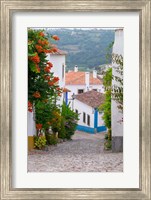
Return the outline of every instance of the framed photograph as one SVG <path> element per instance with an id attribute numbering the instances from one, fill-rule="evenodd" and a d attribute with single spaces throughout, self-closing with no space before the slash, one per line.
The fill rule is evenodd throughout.
<path id="1" fill-rule="evenodd" d="M 108 199 L 151 199 L 151 175 L 150 171 L 151 161 L 151 140 L 150 119 L 151 115 L 150 108 L 150 70 L 151 46 L 150 33 L 151 20 L 150 0 L 142 1 L 125 0 L 117 1 L 23 1 L 1 1 L 1 127 L 1 199 Z M 108 104 L 107 99 L 110 99 L 110 108 Z"/>

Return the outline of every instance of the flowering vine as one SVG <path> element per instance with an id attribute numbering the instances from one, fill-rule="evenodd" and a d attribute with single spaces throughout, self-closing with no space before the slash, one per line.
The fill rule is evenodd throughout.
<path id="1" fill-rule="evenodd" d="M 47 60 L 47 54 L 50 53 L 54 53 L 58 51 L 57 47 L 48 40 L 48 36 L 45 34 L 43 30 L 37 30 L 29 29 L 28 32 L 28 110 L 29 112 L 33 112 L 33 107 L 34 107 L 36 115 L 36 130 L 41 132 L 41 128 L 45 129 L 49 127 L 50 123 L 53 118 L 52 112 L 56 106 L 56 102 L 57 98 L 61 95 L 62 91 L 58 84 L 59 79 L 58 77 L 54 77 L 53 72 L 50 71 L 53 67 L 53 63 Z M 59 36 L 53 35 L 55 36 L 51 36 L 52 41 L 55 40 L 59 40 Z"/>

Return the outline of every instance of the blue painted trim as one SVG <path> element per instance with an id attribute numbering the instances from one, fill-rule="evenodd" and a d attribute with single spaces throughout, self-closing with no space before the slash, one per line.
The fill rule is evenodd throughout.
<path id="1" fill-rule="evenodd" d="M 77 125 L 76 130 L 77 130 L 90 133 L 93 134 L 95 133 L 95 129 L 90 127 L 79 125 Z"/>
<path id="2" fill-rule="evenodd" d="M 65 95 L 65 100 L 67 106 L 68 104 L 68 92 L 66 92 Z"/>
<path id="3" fill-rule="evenodd" d="M 106 126 L 101 126 L 97 127 L 97 132 L 103 132 L 107 130 Z"/>
<path id="4" fill-rule="evenodd" d="M 98 111 L 99 110 L 95 109 L 94 114 L 94 129 L 97 129 L 98 125 Z"/>
<path id="5" fill-rule="evenodd" d="M 77 130 L 89 133 L 94 134 L 97 132 L 103 132 L 107 130 L 108 129 L 104 126 L 100 126 L 96 128 L 86 127 L 88 126 L 77 125 L 76 130 Z"/>

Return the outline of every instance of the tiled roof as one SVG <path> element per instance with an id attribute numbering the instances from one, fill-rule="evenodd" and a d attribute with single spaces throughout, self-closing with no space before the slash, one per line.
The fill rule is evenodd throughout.
<path id="1" fill-rule="evenodd" d="M 92 108 L 96 108 L 100 106 L 104 101 L 104 94 L 93 90 L 90 91 L 76 95 L 75 98 L 76 99 L 88 105 L 89 106 L 94 107 Z"/>
<path id="2" fill-rule="evenodd" d="M 56 55 L 67 55 L 67 52 L 59 49 L 58 48 L 57 52 L 53 52 L 49 54 Z"/>
<path id="3" fill-rule="evenodd" d="M 69 89 L 64 87 L 63 90 L 63 92 L 71 92 L 71 90 L 69 90 Z"/>
<path id="4" fill-rule="evenodd" d="M 85 72 L 80 71 L 76 72 L 73 71 L 66 73 L 65 76 L 66 83 L 64 84 L 69 85 L 85 85 Z M 102 81 L 101 80 L 97 78 L 93 78 L 93 74 L 91 73 L 90 73 L 90 85 L 98 85 L 102 84 Z"/>

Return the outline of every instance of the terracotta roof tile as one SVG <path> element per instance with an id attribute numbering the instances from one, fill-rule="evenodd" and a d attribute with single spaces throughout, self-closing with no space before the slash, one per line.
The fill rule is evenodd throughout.
<path id="1" fill-rule="evenodd" d="M 56 55 L 65 55 L 69 54 L 65 51 L 58 49 L 57 52 L 53 52 L 49 54 Z"/>
<path id="2" fill-rule="evenodd" d="M 75 98 L 76 99 L 94 108 L 98 108 L 104 101 L 104 97 L 105 98 L 103 93 L 98 92 L 93 90 L 90 91 L 76 95 Z"/>
<path id="3" fill-rule="evenodd" d="M 66 83 L 64 84 L 69 85 L 85 85 L 85 72 L 80 71 L 76 72 L 73 71 L 66 73 L 65 77 Z M 102 80 L 101 80 L 97 78 L 93 78 L 93 74 L 91 73 L 90 73 L 90 85 L 98 85 L 102 84 Z"/>
<path id="4" fill-rule="evenodd" d="M 63 92 L 71 92 L 71 90 L 69 90 L 69 89 L 64 87 L 63 90 Z"/>

